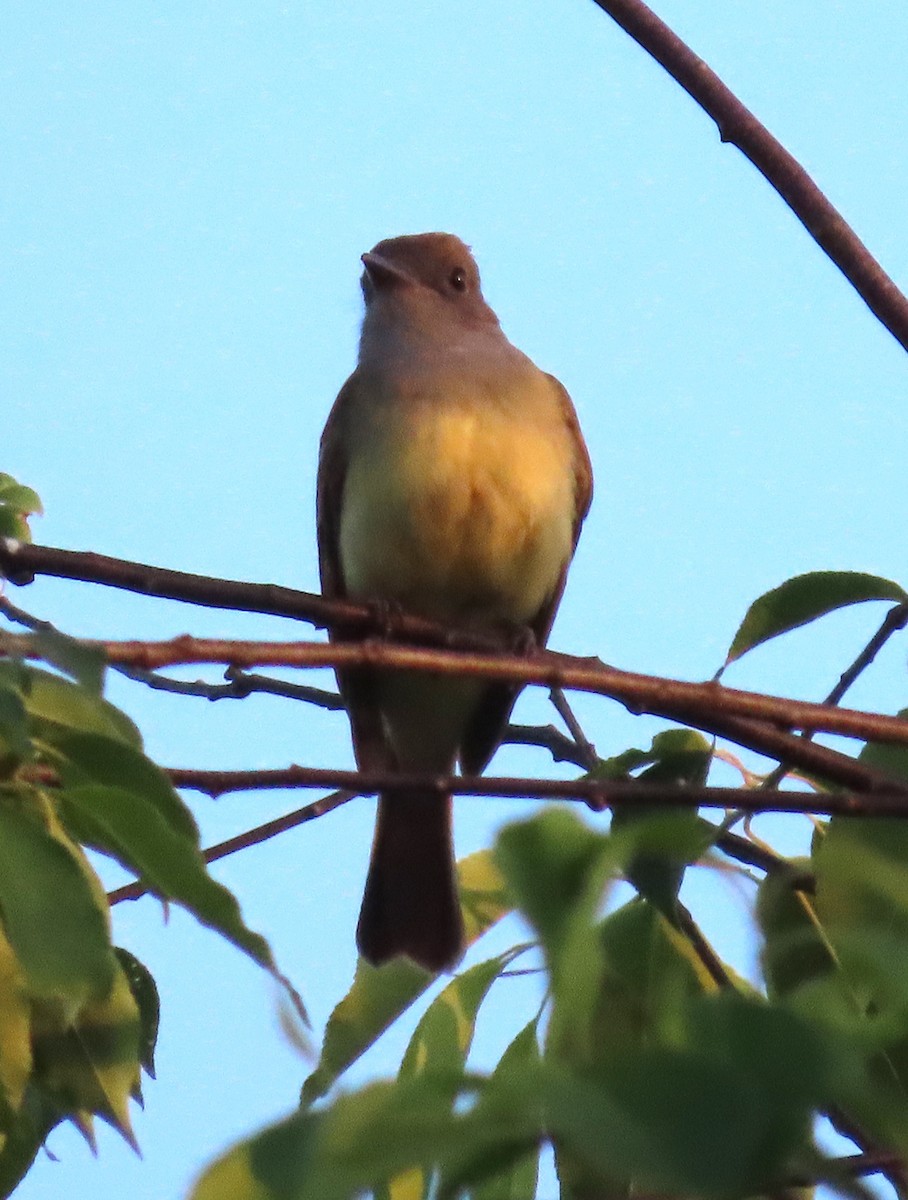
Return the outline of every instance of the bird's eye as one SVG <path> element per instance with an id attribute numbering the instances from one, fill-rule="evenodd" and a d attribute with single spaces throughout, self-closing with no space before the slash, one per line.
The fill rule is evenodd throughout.
<path id="1" fill-rule="evenodd" d="M 457 267 L 451 273 L 449 277 L 449 282 L 454 289 L 459 292 L 464 292 L 467 288 L 467 277 L 466 272 L 462 267 Z"/>

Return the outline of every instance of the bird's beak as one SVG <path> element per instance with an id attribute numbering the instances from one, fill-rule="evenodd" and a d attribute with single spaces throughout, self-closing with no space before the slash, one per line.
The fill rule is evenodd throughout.
<path id="1" fill-rule="evenodd" d="M 398 286 L 410 282 L 407 273 L 383 257 L 372 252 L 368 252 L 361 255 L 361 260 L 372 283 L 377 288 Z"/>

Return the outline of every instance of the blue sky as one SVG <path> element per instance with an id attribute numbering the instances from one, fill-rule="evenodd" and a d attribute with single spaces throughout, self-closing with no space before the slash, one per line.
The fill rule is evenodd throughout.
<path id="1" fill-rule="evenodd" d="M 437 228 L 457 233 L 475 248 L 487 296 L 512 340 L 568 386 L 595 463 L 596 493 L 552 643 L 632 669 L 701 680 L 715 671 L 750 600 L 791 575 L 818 567 L 866 570 L 905 582 L 906 357 L 758 174 L 665 74 L 588 0 L 375 4 L 258 3 L 13 4 L 7 7 L 0 84 L 0 388 L 4 430 L 0 467 L 39 490 L 47 509 L 35 539 L 205 573 L 315 588 L 314 481 L 318 438 L 332 399 L 353 365 L 359 316 L 359 255 L 382 237 Z M 164 999 L 158 1075 L 135 1122 L 144 1162 L 102 1129 L 99 1160 L 62 1130 L 19 1196 L 178 1197 L 202 1164 L 234 1138 L 291 1108 L 306 1069 L 279 1034 L 273 993 L 260 973 L 181 914 L 144 902 L 116 910 L 116 936 L 156 973 Z M 658 0 L 657 9 L 800 159 L 904 289 L 908 284 L 905 226 L 908 8 L 893 0 L 866 7 L 814 0 L 706 6 L 690 0 Z M 362 801 L 217 867 L 306 997 L 318 1029 L 353 977 L 353 932 L 371 833 L 371 802 Z M 262 697 L 221 705 L 156 696 L 114 680 L 109 694 L 139 721 L 152 757 L 173 766 L 349 765 L 344 719 Z M 45 580 L 11 598 L 71 632 L 88 636 L 290 636 L 286 623 L 189 608 Z M 819 699 L 883 615 L 868 606 L 756 652 L 729 673 L 728 683 Z M 754 967 L 741 895 L 699 873 L 693 889 L 703 923 L 742 969 Z M 300 794 L 192 801 L 208 843 L 303 803 Z M 647 743 L 658 725 L 591 698 L 577 705 L 601 754 Z M 853 703 L 892 711 L 905 705 L 904 649 L 892 648 L 854 692 Z M 520 806 L 470 800 L 458 804 L 458 849 L 479 849 Z M 477 1066 L 495 1061 L 518 993 L 495 996 L 477 1039 Z M 356 1079 L 392 1070 L 404 1038 L 396 1034 L 360 1067 Z M 787 849 L 804 844 L 806 823 L 788 819 L 762 825 Z M 551 771 L 543 755 L 503 752 L 498 769 Z M 551 720 L 542 695 L 522 700 L 522 720 Z"/>

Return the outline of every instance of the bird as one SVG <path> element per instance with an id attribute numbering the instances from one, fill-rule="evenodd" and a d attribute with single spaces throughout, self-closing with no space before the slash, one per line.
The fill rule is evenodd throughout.
<path id="1" fill-rule="evenodd" d="M 478 267 L 469 248 L 453 234 L 435 232 L 386 238 L 361 256 L 364 305 L 357 364 L 333 403 L 320 443 L 317 483 L 317 532 L 322 595 L 388 605 L 432 620 L 478 631 L 523 630 L 538 647 L 546 643 L 592 495 L 592 466 L 567 389 L 510 343 L 482 294 Z M 371 855 L 357 929 L 358 952 L 376 967 L 401 954 L 431 973 L 454 969 L 464 952 L 464 925 L 457 891 L 450 794 L 401 788 L 380 794 Z M 450 775 L 458 764 L 465 774 L 480 774 L 498 747 L 519 689 L 510 683 L 420 672 L 360 667 L 337 670 L 338 684 L 348 715 L 359 770 Z M 344 640 L 343 630 L 328 631 L 333 640 Z"/>

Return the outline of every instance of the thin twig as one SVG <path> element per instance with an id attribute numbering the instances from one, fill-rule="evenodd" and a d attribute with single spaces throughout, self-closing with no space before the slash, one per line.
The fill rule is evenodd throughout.
<path id="1" fill-rule="evenodd" d="M 532 726 L 517 724 L 508 724 L 501 744 L 534 746 L 549 751 L 554 762 L 567 762 L 581 768 L 585 767 L 583 751 L 572 738 L 567 736 L 552 725 L 542 726 Z"/>
<path id="2" fill-rule="evenodd" d="M 689 910 L 678 901 L 675 906 L 679 927 L 690 943 L 698 958 L 719 989 L 727 989 L 733 985 L 726 967 L 698 926 Z"/>
<path id="3" fill-rule="evenodd" d="M 726 86 L 713 70 L 640 0 L 594 0 L 597 5 L 610 16 L 675 79 L 717 124 L 722 141 L 736 145 L 776 190 L 819 245 L 850 282 L 867 305 L 904 348 L 908 350 L 908 300 L 800 164 Z"/>
<path id="4" fill-rule="evenodd" d="M 729 857 L 735 860 L 757 868 L 769 874 L 790 870 L 790 863 L 786 858 L 747 838 L 726 830 L 716 838 L 714 845 Z"/>
<path id="5" fill-rule="evenodd" d="M 586 736 L 564 693 L 561 688 L 552 688 L 549 694 L 550 700 L 564 722 L 576 746 L 583 763 L 587 770 L 594 770 L 599 763 L 599 759 L 594 745 Z"/>
<path id="6" fill-rule="evenodd" d="M 889 609 L 880 627 L 852 663 L 843 673 L 824 701 L 828 705 L 837 705 L 862 672 L 874 661 L 879 652 L 893 635 L 908 626 L 908 604 L 899 604 Z M 791 763 L 781 762 L 766 778 L 762 786 L 775 787 L 791 772 Z M 813 734 L 808 730 L 799 736 L 804 740 L 811 740 Z"/>
<path id="7" fill-rule="evenodd" d="M 217 701 L 224 699 L 245 699 L 252 694 L 266 694 L 311 704 L 329 711 L 339 711 L 345 707 L 338 692 L 251 673 L 229 666 L 225 672 L 226 683 L 211 683 L 203 680 L 187 681 L 177 679 L 155 672 L 132 667 L 114 666 L 120 673 L 155 690 Z"/>
<path id="8" fill-rule="evenodd" d="M 209 863 L 255 845 L 259 844 L 288 830 L 324 815 L 355 797 L 357 792 L 338 790 L 296 811 L 262 824 L 241 834 L 204 850 L 203 857 Z M 139 880 L 107 893 L 108 902 L 113 905 L 125 900 L 135 900 L 151 891 L 148 885 Z"/>

